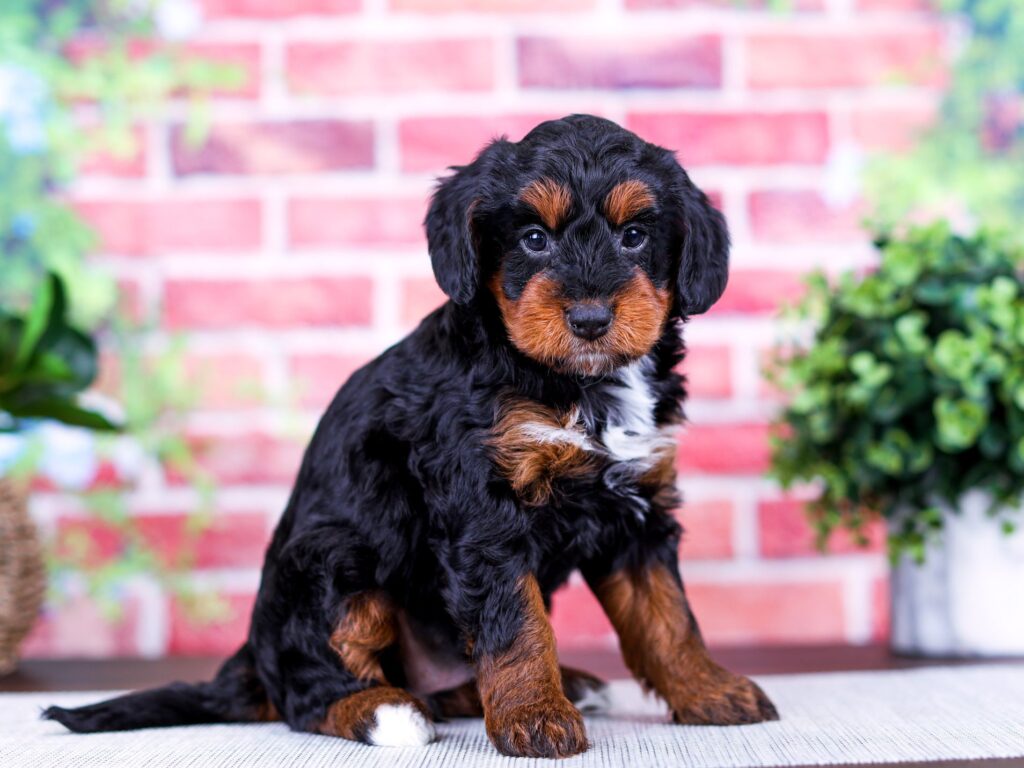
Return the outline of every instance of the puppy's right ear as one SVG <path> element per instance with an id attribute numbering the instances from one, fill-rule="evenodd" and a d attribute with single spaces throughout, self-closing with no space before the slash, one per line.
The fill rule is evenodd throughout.
<path id="1" fill-rule="evenodd" d="M 457 304 L 470 304 L 477 294 L 481 276 L 478 227 L 486 208 L 485 201 L 490 199 L 494 192 L 497 165 L 508 156 L 513 145 L 502 138 L 489 144 L 470 165 L 455 167 L 454 173 L 441 181 L 432 198 L 425 221 L 429 252 L 435 277 L 442 290 Z"/>

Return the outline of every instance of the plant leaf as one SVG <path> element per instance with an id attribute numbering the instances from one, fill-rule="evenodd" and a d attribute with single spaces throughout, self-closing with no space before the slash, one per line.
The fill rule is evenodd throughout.
<path id="1" fill-rule="evenodd" d="M 14 370 L 19 372 L 25 369 L 43 335 L 47 329 L 53 315 L 52 311 L 56 303 L 55 299 L 60 289 L 60 280 L 55 274 L 50 273 L 47 280 L 40 288 L 34 299 L 32 306 L 24 319 L 24 323 L 13 365 Z"/>

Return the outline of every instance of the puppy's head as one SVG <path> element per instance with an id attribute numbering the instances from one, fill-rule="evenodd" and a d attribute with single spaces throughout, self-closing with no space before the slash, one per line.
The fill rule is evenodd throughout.
<path id="1" fill-rule="evenodd" d="M 579 115 L 541 124 L 517 144 L 498 139 L 483 150 L 473 162 L 440 183 L 425 221 L 434 273 L 442 288 L 455 303 L 495 302 L 511 342 L 526 355 L 562 373 L 600 376 L 649 353 L 671 318 L 703 313 L 718 299 L 726 286 L 729 242 L 725 221 L 667 150 L 648 143 L 607 120 Z"/>

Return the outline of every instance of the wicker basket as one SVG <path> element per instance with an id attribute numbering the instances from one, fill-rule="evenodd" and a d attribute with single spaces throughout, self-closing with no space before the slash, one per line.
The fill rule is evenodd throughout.
<path id="1" fill-rule="evenodd" d="M 17 665 L 19 645 L 35 623 L 42 605 L 46 588 L 46 576 L 40 541 L 36 529 L 29 516 L 26 495 L 18 491 L 11 482 L 0 478 L 0 675 L 12 671 Z"/>

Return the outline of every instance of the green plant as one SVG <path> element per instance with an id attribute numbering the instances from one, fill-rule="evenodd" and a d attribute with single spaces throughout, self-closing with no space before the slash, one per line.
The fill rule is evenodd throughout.
<path id="1" fill-rule="evenodd" d="M 935 7 L 963 23 L 968 34 L 951 70 L 950 83 L 935 124 L 918 138 L 910 151 L 878 158 L 869 166 L 865 181 L 866 196 L 872 205 L 873 228 L 888 229 L 910 218 L 951 214 L 1012 233 L 1024 215 L 1024 79 L 1024 18 L 1018 0 L 934 0 Z"/>
<path id="2" fill-rule="evenodd" d="M 192 103 L 187 133 L 196 142 L 204 136 L 203 101 L 211 89 L 230 89 L 242 83 L 238 69 L 214 64 L 193 56 L 179 46 L 154 39 L 151 11 L 161 0 L 5 0 L 0 5 L 0 189 L 0 254 L 4 260 L 4 279 L 0 283 L 0 300 L 8 303 L 28 300 L 49 269 L 66 279 L 74 318 L 92 328 L 115 313 L 116 285 L 112 279 L 85 260 L 96 244 L 91 232 L 76 212 L 54 194 L 73 180 L 84 159 L 101 154 L 127 159 L 137 152 L 138 129 L 144 121 L 158 116 L 170 97 Z"/>
<path id="3" fill-rule="evenodd" d="M 103 414 L 82 407 L 77 400 L 78 395 L 92 384 L 97 374 L 97 355 L 95 343 L 91 337 L 68 324 L 65 292 L 62 280 L 52 272 L 39 291 L 30 310 L 23 317 L 0 308 L 0 429 L 17 429 L 21 419 L 48 419 L 99 430 L 115 430 L 116 426 Z"/>
<path id="4" fill-rule="evenodd" d="M 13 313 L 30 314 L 48 289 L 50 271 L 61 276 L 68 293 L 66 305 L 73 324 L 98 337 L 119 365 L 110 393 L 124 410 L 124 434 L 97 438 L 90 446 L 97 464 L 110 460 L 128 442 L 193 489 L 198 502 L 189 519 L 188 532 L 198 536 L 208 518 L 214 486 L 181 433 L 184 417 L 195 401 L 195 389 L 180 385 L 186 378 L 182 343 L 173 340 L 157 349 L 141 344 L 156 325 L 151 317 L 135 318 L 118 308 L 116 280 L 88 258 L 97 245 L 92 231 L 62 196 L 84 161 L 99 154 L 125 159 L 136 153 L 138 136 L 147 121 L 162 119 L 169 100 L 189 104 L 186 136 L 200 142 L 205 131 L 204 101 L 211 90 L 228 90 L 243 84 L 240 70 L 211 63 L 156 35 L 152 13 L 163 0 L 4 0 L 0 5 L 0 187 L 5 191 L 0 197 L 0 302 Z M 81 578 L 109 615 L 117 614 L 119 585 L 141 572 L 152 576 L 169 589 L 183 591 L 181 575 L 188 568 L 190 552 L 186 545 L 179 562 L 163 563 L 149 551 L 129 510 L 136 479 L 121 478 L 115 483 L 87 487 L 78 493 L 84 507 L 128 542 L 120 557 L 101 561 L 92 555 L 92 541 L 54 541 L 49 564 L 53 575 Z M 29 443 L 16 471 L 31 474 L 44 449 L 29 435 Z M 51 599 L 60 600 L 62 578 L 53 578 Z"/>
<path id="5" fill-rule="evenodd" d="M 787 488 L 797 483 L 814 482 L 818 492 L 808 508 L 822 543 L 839 526 L 859 534 L 877 513 L 889 519 L 891 552 L 923 557 L 925 540 L 942 527 L 941 504 L 955 508 L 960 495 L 972 489 L 985 489 L 993 497 L 993 511 L 1008 529 L 1016 523 L 1011 509 L 1024 491 L 1024 282 L 1020 274 L 1024 252 L 1006 237 L 984 231 L 972 237 L 955 236 L 945 222 L 909 230 L 903 237 L 880 240 L 881 261 L 878 270 L 861 276 L 846 272 L 834 286 L 820 273 L 810 277 L 808 292 L 793 316 L 813 328 L 811 343 L 792 342 L 778 348 L 768 374 L 775 385 L 792 397 L 776 424 L 771 473 Z"/>

